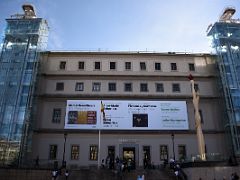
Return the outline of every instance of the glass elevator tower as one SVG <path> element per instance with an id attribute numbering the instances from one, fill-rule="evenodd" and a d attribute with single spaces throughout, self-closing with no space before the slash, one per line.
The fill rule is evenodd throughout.
<path id="1" fill-rule="evenodd" d="M 220 74 L 221 84 L 221 89 L 223 93 L 225 101 L 225 113 L 226 117 L 225 126 L 226 131 L 231 139 L 232 145 L 230 146 L 232 151 L 232 155 L 240 155 L 240 19 L 232 19 L 233 14 L 235 13 L 235 9 L 231 7 L 228 8 L 226 8 L 219 20 L 219 21 L 209 26 L 208 36 L 212 37 L 212 44 L 216 51 L 218 58 L 218 66 Z"/>
<path id="2" fill-rule="evenodd" d="M 46 48 L 48 35 L 48 26 L 46 21 L 41 18 L 36 17 L 34 9 L 32 5 L 26 4 L 22 6 L 25 14 L 17 14 L 12 16 L 8 19 L 6 19 L 7 23 L 2 49 L 0 56 L 0 166 L 9 164 L 22 165 L 26 157 L 27 153 L 31 150 L 31 143 L 32 121 L 33 123 L 32 115 L 34 104 L 34 100 L 33 98 L 38 69 L 38 65 L 39 53 Z"/>

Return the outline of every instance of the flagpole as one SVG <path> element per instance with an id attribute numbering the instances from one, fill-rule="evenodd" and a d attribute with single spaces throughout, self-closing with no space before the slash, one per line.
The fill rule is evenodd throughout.
<path id="1" fill-rule="evenodd" d="M 101 142 L 101 131 L 99 127 L 99 129 L 98 132 L 99 130 L 98 137 L 98 142 L 99 146 L 98 151 L 98 169 L 100 169 L 100 158 L 101 160 L 100 156 Z M 101 118 L 101 117 L 100 116 L 100 118 Z"/>

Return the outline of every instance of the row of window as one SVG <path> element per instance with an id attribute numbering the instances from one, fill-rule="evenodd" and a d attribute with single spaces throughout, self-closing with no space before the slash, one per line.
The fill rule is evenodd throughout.
<path id="1" fill-rule="evenodd" d="M 90 145 L 89 148 L 89 160 L 93 160 L 94 161 L 98 160 L 98 145 Z M 78 145 L 71 145 L 71 149 L 70 156 L 71 160 L 77 160 L 79 159 L 80 151 L 80 146 Z M 164 160 L 169 158 L 169 154 L 168 145 L 160 145 L 160 160 Z M 55 160 L 57 159 L 58 145 L 50 145 L 49 158 L 51 160 Z M 186 158 L 186 146 L 184 145 L 178 145 L 178 154 L 179 160 L 185 160 Z M 143 149 L 144 151 L 144 149 L 146 146 L 144 146 Z M 151 147 L 147 146 L 148 147 L 150 148 Z"/>
<path id="2" fill-rule="evenodd" d="M 155 61 L 154 68 L 156 71 L 160 71 L 162 70 L 161 63 Z M 115 62 L 109 62 L 109 69 L 112 70 L 116 70 L 117 68 L 117 63 Z M 146 62 L 140 62 L 139 65 L 140 70 L 144 70 L 143 71 L 147 70 L 147 67 Z M 78 69 L 80 70 L 84 70 L 85 68 L 85 62 L 83 61 L 79 61 L 78 64 Z M 99 61 L 95 62 L 94 63 L 94 70 L 101 70 L 101 62 Z M 65 61 L 60 61 L 59 68 L 61 70 L 65 70 L 67 62 Z M 171 72 L 172 71 L 176 71 L 178 70 L 177 63 L 170 63 Z M 132 70 L 132 62 L 125 62 L 125 70 Z M 188 63 L 188 67 L 189 71 L 195 71 L 195 64 L 193 63 Z"/>
<path id="3" fill-rule="evenodd" d="M 93 92 L 97 92 L 101 91 L 101 83 L 99 82 L 93 82 L 92 85 L 92 90 Z M 163 83 L 155 83 L 155 91 L 158 92 L 164 92 L 164 87 Z M 84 83 L 82 82 L 77 82 L 75 85 L 75 91 L 84 91 Z M 124 83 L 124 91 L 127 92 L 131 92 L 133 91 L 133 87 L 132 83 Z M 117 91 L 117 85 L 115 82 L 112 82 L 108 83 L 108 91 Z M 140 92 L 147 92 L 149 91 L 148 87 L 148 83 L 140 83 Z M 180 84 L 178 83 L 173 83 L 172 86 L 172 92 L 180 92 Z M 64 83 L 62 82 L 57 82 L 56 85 L 56 91 L 63 91 L 64 89 Z M 198 91 L 199 91 L 199 87 L 198 84 L 195 84 L 195 90 Z"/>

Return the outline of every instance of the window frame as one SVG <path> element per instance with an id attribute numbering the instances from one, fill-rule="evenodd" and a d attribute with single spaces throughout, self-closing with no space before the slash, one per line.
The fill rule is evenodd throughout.
<path id="1" fill-rule="evenodd" d="M 185 160 L 187 156 L 187 152 L 186 145 L 184 144 L 178 144 L 178 158 L 181 162 L 183 160 L 184 161 Z M 183 153 L 184 154 L 180 153 L 180 147 L 184 147 L 183 149 Z"/>
<path id="2" fill-rule="evenodd" d="M 117 90 L 116 83 L 114 82 L 109 82 L 108 85 L 108 91 L 113 92 L 115 92 Z M 114 87 L 115 88 L 111 88 L 111 86 Z M 114 86 L 112 86 L 112 85 L 113 85 Z"/>
<path id="3" fill-rule="evenodd" d="M 172 86 L 172 92 L 176 93 L 180 93 L 181 91 L 180 84 L 178 83 L 173 83 Z M 177 89 L 177 90 L 176 91 L 176 89 Z"/>
<path id="4" fill-rule="evenodd" d="M 56 89 L 54 90 L 59 91 L 64 91 L 64 82 L 56 82 Z"/>
<path id="5" fill-rule="evenodd" d="M 84 91 L 84 83 L 82 82 L 76 82 L 75 87 L 75 91 Z"/>
<path id="6" fill-rule="evenodd" d="M 94 144 L 93 144 L 89 146 L 89 160 L 92 161 L 97 161 L 98 159 L 98 145 Z M 93 151 L 92 149 L 93 147 Z"/>
<path id="7" fill-rule="evenodd" d="M 100 92 L 101 90 L 101 82 L 93 82 L 92 85 L 92 92 Z"/>
<path id="8" fill-rule="evenodd" d="M 61 118 L 62 110 L 61 108 L 53 108 L 52 115 L 52 121 L 50 122 L 57 124 L 59 124 L 61 122 Z"/>
<path id="9" fill-rule="evenodd" d="M 155 71 L 161 71 L 161 63 L 159 62 L 155 62 Z"/>
<path id="10" fill-rule="evenodd" d="M 78 61 L 78 70 L 84 70 L 85 68 L 85 62 L 83 61 Z"/>
<path id="11" fill-rule="evenodd" d="M 129 70 L 128 71 L 132 70 L 132 62 L 128 62 L 130 61 L 126 62 L 125 63 L 125 70 Z"/>
<path id="12" fill-rule="evenodd" d="M 195 64 L 193 63 L 188 63 L 189 72 L 190 71 L 196 71 L 195 66 Z"/>
<path id="13" fill-rule="evenodd" d="M 101 70 L 101 62 L 99 61 L 95 61 L 94 64 L 94 70 Z"/>
<path id="14" fill-rule="evenodd" d="M 161 149 L 159 149 L 160 157 L 161 162 L 162 161 L 166 159 L 167 161 L 169 157 L 169 150 L 168 145 L 164 144 L 161 144 L 159 148 Z M 166 148 L 165 151 L 161 151 L 164 149 L 162 147 Z"/>
<path id="15" fill-rule="evenodd" d="M 124 83 L 124 91 L 127 92 L 132 92 L 132 83 Z M 131 85 L 128 87 L 126 86 Z"/>
<path id="16" fill-rule="evenodd" d="M 116 70 L 116 62 L 112 61 L 109 63 L 109 69 L 112 70 Z"/>
<path id="17" fill-rule="evenodd" d="M 58 145 L 56 144 L 50 144 L 49 147 L 49 160 L 56 160 L 57 158 L 58 149 Z M 56 150 L 53 152 L 51 147 L 56 147 L 54 149 Z"/>
<path id="18" fill-rule="evenodd" d="M 178 70 L 177 65 L 177 63 L 171 63 L 171 71 L 177 71 Z"/>
<path id="19" fill-rule="evenodd" d="M 142 71 L 146 71 L 147 67 L 146 66 L 146 62 L 140 62 L 140 70 Z"/>
<path id="20" fill-rule="evenodd" d="M 66 68 L 66 61 L 60 61 L 59 66 L 59 70 L 65 70 Z"/>
<path id="21" fill-rule="evenodd" d="M 148 87 L 148 83 L 140 83 L 140 92 L 148 92 L 149 91 Z"/>
<path id="22" fill-rule="evenodd" d="M 79 160 L 80 148 L 81 147 L 77 144 L 72 144 L 71 147 L 71 160 Z M 73 147 L 77 147 L 77 151 L 75 152 L 72 151 L 74 150 Z M 76 156 L 78 157 L 75 157 Z"/>
<path id="23" fill-rule="evenodd" d="M 156 92 L 164 92 L 164 84 L 162 83 L 155 83 L 155 88 Z M 157 86 L 159 85 L 163 86 L 160 88 Z"/>

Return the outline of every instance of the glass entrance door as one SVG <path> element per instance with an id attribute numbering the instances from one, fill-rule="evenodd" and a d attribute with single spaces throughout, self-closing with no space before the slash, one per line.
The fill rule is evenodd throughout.
<path id="1" fill-rule="evenodd" d="M 135 169 L 135 148 L 133 147 L 124 147 L 123 150 L 123 160 L 125 165 L 129 167 L 130 165 L 130 169 Z"/>

